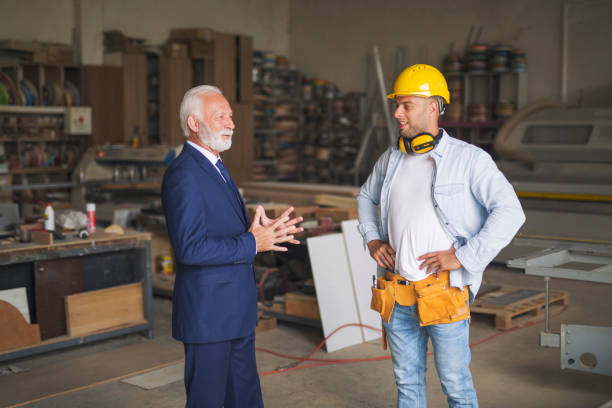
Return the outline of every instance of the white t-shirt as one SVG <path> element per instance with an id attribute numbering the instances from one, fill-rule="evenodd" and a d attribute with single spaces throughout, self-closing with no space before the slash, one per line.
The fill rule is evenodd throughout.
<path id="1" fill-rule="evenodd" d="M 418 257 L 429 252 L 449 249 L 452 242 L 441 226 L 433 205 L 431 187 L 435 166 L 434 161 L 429 154 L 404 154 L 399 164 L 390 188 L 388 226 L 390 245 L 396 252 L 395 267 L 395 272 L 410 281 L 418 281 L 427 277 L 426 268 L 420 271 L 419 266 L 424 261 L 417 261 Z"/>

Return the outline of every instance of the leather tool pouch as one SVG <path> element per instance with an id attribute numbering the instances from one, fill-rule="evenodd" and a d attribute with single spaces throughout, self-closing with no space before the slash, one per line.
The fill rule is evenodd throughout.
<path id="1" fill-rule="evenodd" d="M 441 281 L 432 283 L 420 288 L 416 288 L 417 298 L 417 308 L 421 326 L 436 324 L 456 322 L 470 317 L 467 299 L 467 288 L 461 289 L 448 286 L 448 281 Z"/>
<path id="2" fill-rule="evenodd" d="M 387 281 L 382 277 L 377 278 L 377 288 L 372 287 L 372 298 L 370 308 L 380 313 L 382 318 L 389 324 L 395 301 L 395 287 L 392 282 Z"/>

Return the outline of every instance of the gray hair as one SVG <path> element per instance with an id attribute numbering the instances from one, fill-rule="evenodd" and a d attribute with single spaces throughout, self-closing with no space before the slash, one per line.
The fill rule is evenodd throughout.
<path id="1" fill-rule="evenodd" d="M 202 96 L 210 93 L 222 94 L 221 90 L 215 86 L 207 85 L 201 85 L 190 89 L 185 93 L 180 106 L 179 115 L 180 125 L 185 137 L 189 138 L 189 129 L 187 123 L 188 116 L 193 115 L 197 117 L 199 121 L 203 123 L 203 119 L 201 111 L 202 106 L 201 99 Z"/>

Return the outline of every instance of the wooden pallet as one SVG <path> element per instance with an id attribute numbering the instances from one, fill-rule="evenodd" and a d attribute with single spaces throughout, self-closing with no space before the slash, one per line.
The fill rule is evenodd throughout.
<path id="1" fill-rule="evenodd" d="M 504 330 L 516 325 L 516 318 L 527 314 L 538 317 L 543 314 L 543 310 L 546 304 L 546 298 L 545 291 L 536 290 L 529 288 L 504 285 L 492 292 L 487 293 L 483 296 L 479 296 L 471 306 L 471 314 L 486 314 L 495 316 L 495 328 Z M 559 304 L 564 306 L 568 304 L 569 300 L 567 291 L 551 290 L 549 294 L 549 304 Z"/>

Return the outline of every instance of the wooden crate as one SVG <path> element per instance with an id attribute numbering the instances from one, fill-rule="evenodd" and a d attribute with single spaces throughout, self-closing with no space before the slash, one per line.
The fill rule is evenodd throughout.
<path id="1" fill-rule="evenodd" d="M 316 296 L 308 295 L 297 292 L 288 292 L 285 296 L 285 312 L 286 314 L 314 320 L 320 320 L 320 314 Z"/>
<path id="2" fill-rule="evenodd" d="M 255 331 L 256 334 L 265 331 L 270 330 L 276 328 L 277 324 L 277 319 L 274 317 L 267 316 L 263 315 L 263 311 L 259 311 L 258 314 L 258 322 Z"/>
<path id="3" fill-rule="evenodd" d="M 70 295 L 65 297 L 66 322 L 69 336 L 83 335 L 114 327 L 131 324 L 146 323 L 144 317 L 143 288 L 142 281 L 136 283 L 118 286 L 109 288 Z"/>
<path id="4" fill-rule="evenodd" d="M 486 314 L 495 316 L 495 328 L 500 329 L 508 329 L 517 324 L 515 319 L 527 314 L 538 317 L 542 315 L 542 311 L 546 304 L 546 296 L 544 291 L 535 290 L 531 288 L 527 288 L 504 285 L 498 289 L 477 298 L 471 306 L 470 311 L 474 314 Z M 556 304 L 567 305 L 569 300 L 567 291 L 551 290 L 549 294 L 549 304 Z"/>

